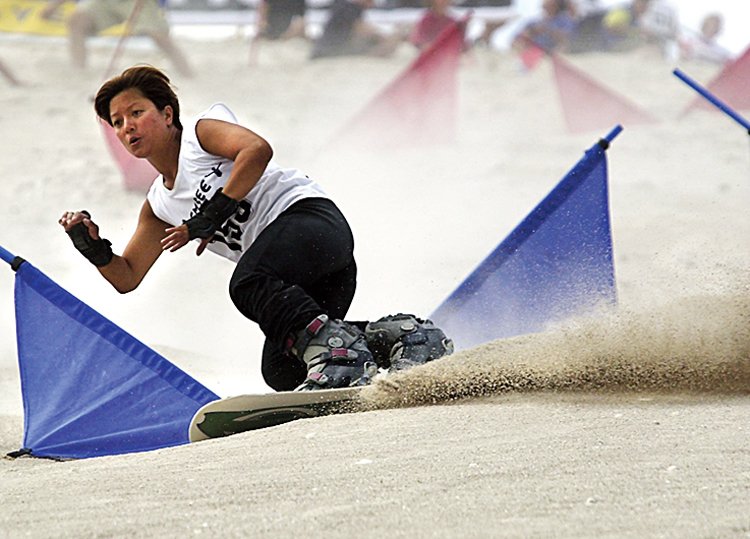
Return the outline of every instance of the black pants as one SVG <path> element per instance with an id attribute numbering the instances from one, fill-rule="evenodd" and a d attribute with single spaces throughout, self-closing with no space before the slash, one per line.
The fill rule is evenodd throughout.
<path id="1" fill-rule="evenodd" d="M 327 314 L 332 318 L 343 319 L 352 302 L 356 286 L 356 265 L 353 255 L 353 236 L 346 219 L 332 201 L 320 198 L 311 198 L 298 201 L 267 226 L 239 260 L 231 279 L 229 288 L 231 299 L 242 314 L 258 324 L 266 337 L 262 359 L 262 372 L 265 382 L 276 391 L 291 390 L 303 382 L 306 376 L 306 368 L 302 362 L 284 353 L 284 347 L 288 337 L 303 328 L 318 315 Z"/>

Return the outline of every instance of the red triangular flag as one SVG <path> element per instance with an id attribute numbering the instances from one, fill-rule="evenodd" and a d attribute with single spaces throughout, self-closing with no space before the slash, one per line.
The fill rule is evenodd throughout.
<path id="1" fill-rule="evenodd" d="M 112 127 L 105 122 L 100 121 L 100 123 L 105 140 L 111 154 L 121 172 L 126 189 L 137 191 L 147 191 L 151 185 L 153 181 L 159 174 L 153 166 L 145 159 L 138 158 L 129 153 L 118 139 Z"/>
<path id="2" fill-rule="evenodd" d="M 743 110 L 750 109 L 750 92 L 747 85 L 750 81 L 750 46 L 743 54 L 733 61 L 725 65 L 719 74 L 705 88 L 732 109 Z M 696 108 L 717 110 L 713 105 L 701 97 L 696 97 L 685 110 L 684 114 Z"/>
<path id="3" fill-rule="evenodd" d="M 422 145 L 455 141 L 456 132 L 457 92 L 457 76 L 460 57 L 464 46 L 464 32 L 467 18 L 448 26 L 428 48 L 419 55 L 408 68 L 378 94 L 356 115 L 348 122 L 335 138 L 336 142 L 375 144 L 391 146 Z"/>
<path id="4" fill-rule="evenodd" d="M 543 49 L 537 46 L 532 43 L 522 49 L 519 56 L 523 66 L 526 71 L 531 71 L 537 66 L 544 57 L 546 53 Z"/>
<path id="5" fill-rule="evenodd" d="M 558 91 L 567 128 L 571 133 L 579 133 L 607 128 L 614 124 L 633 124 L 656 123 L 655 118 L 622 96 L 605 87 L 554 53 L 552 59 Z"/>

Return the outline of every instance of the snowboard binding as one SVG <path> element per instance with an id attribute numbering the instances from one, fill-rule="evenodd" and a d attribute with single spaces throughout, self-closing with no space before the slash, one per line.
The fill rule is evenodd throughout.
<path id="1" fill-rule="evenodd" d="M 333 320 L 324 314 L 317 317 L 295 336 L 289 352 L 307 365 L 308 370 L 306 379 L 295 391 L 303 391 L 367 385 L 377 373 L 378 368 L 369 349 L 363 332 L 355 326 L 339 320 Z"/>
<path id="2" fill-rule="evenodd" d="M 434 325 L 431 320 L 422 320 L 410 314 L 399 313 L 395 315 L 388 315 L 376 321 L 367 323 L 364 332 L 368 346 L 374 357 L 379 367 L 387 369 L 392 372 L 399 371 L 429 362 L 439 358 L 453 353 L 454 347 L 452 340 L 448 338 L 442 330 Z"/>

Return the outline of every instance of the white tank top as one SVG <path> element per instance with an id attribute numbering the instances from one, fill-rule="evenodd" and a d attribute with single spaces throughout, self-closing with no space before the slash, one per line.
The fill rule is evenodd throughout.
<path id="1" fill-rule="evenodd" d="M 159 219 L 176 226 L 195 215 L 204 201 L 211 198 L 219 187 L 224 186 L 231 174 L 234 161 L 207 153 L 199 144 L 196 132 L 197 122 L 202 119 L 215 119 L 233 123 L 239 123 L 233 113 L 224 104 L 216 103 L 191 121 L 184 122 L 178 164 L 178 170 L 173 189 L 166 189 L 162 175 L 156 178 L 148 193 L 147 198 L 153 212 Z M 207 249 L 236 262 L 245 250 L 252 244 L 264 228 L 290 206 L 301 199 L 314 197 L 328 198 L 321 187 L 297 169 L 282 169 L 271 161 L 258 182 L 241 202 L 236 212 L 214 236 L 214 240 Z"/>

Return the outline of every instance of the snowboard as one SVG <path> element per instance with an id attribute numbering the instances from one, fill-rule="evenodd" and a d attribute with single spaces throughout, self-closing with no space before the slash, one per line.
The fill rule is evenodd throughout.
<path id="1" fill-rule="evenodd" d="M 189 430 L 189 438 L 191 442 L 226 436 L 247 431 L 271 427 L 299 419 L 316 417 L 334 414 L 354 412 L 358 410 L 357 398 L 362 387 L 356 387 L 309 391 L 293 391 L 263 394 L 240 395 L 210 402 L 199 409 L 192 419 Z"/>

